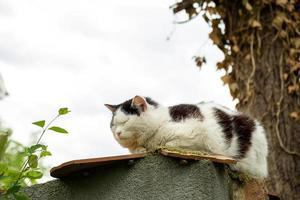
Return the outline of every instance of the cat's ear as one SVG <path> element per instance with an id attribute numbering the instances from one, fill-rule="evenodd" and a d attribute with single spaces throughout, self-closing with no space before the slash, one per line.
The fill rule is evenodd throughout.
<path id="1" fill-rule="evenodd" d="M 139 108 L 144 112 L 147 110 L 147 104 L 146 100 L 142 97 L 137 95 L 138 96 L 135 96 L 132 100 L 132 105 L 133 105 Z"/>
<path id="2" fill-rule="evenodd" d="M 115 112 L 117 110 L 117 106 L 116 105 L 104 104 L 111 112 Z"/>

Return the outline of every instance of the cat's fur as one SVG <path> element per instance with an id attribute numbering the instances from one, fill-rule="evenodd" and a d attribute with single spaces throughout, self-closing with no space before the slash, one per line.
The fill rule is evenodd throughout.
<path id="1" fill-rule="evenodd" d="M 268 147 L 264 129 L 258 122 L 239 112 L 230 110 L 214 103 L 182 104 L 169 107 L 165 107 L 146 97 L 137 96 L 119 105 L 106 105 L 113 113 L 111 124 L 111 129 L 115 138 L 122 146 L 127 148 L 134 153 L 148 151 L 154 151 L 163 146 L 179 148 L 189 150 L 199 150 L 232 157 L 238 160 L 237 164 L 230 166 L 235 170 L 241 171 L 255 177 L 267 177 L 267 161 Z"/>

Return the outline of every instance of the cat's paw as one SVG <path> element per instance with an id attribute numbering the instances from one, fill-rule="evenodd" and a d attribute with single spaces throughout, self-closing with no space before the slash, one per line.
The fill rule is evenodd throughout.
<path id="1" fill-rule="evenodd" d="M 131 153 L 138 154 L 142 154 L 147 153 L 147 150 L 144 148 L 139 148 L 132 150 Z"/>

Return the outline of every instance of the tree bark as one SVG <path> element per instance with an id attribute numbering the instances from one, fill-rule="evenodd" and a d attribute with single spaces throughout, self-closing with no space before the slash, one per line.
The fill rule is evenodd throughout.
<path id="1" fill-rule="evenodd" d="M 300 111 L 300 100 L 299 87 L 300 73 L 296 65 L 292 62 L 300 62 L 299 44 L 290 39 L 294 38 L 298 41 L 300 33 L 295 29 L 299 28 L 299 15 L 300 6 L 298 1 L 250 1 L 230 0 L 224 1 L 216 0 L 210 1 L 188 0 L 184 0 L 178 3 L 173 9 L 174 13 L 184 10 L 190 17 L 197 13 L 196 9 L 193 4 L 197 1 L 205 12 L 204 19 L 212 26 L 212 31 L 209 36 L 217 46 L 223 51 L 225 58 L 223 61 L 217 64 L 218 69 L 223 69 L 227 70 L 226 79 L 221 79 L 228 85 L 232 96 L 238 99 L 237 109 L 244 112 L 261 121 L 266 130 L 269 146 L 268 167 L 269 165 L 269 177 L 267 180 L 268 189 L 270 193 L 278 194 L 282 199 L 300 199 L 300 137 L 296 134 L 300 134 L 300 120 L 298 114 Z M 294 93 L 289 91 L 288 85 L 294 83 L 293 87 Z M 219 18 L 208 17 L 208 15 L 219 13 Z M 291 117 L 291 113 L 294 113 L 294 118 Z M 212 1 L 214 5 L 208 6 Z M 221 24 L 225 29 L 220 28 Z M 201 66 L 202 62 L 196 65 Z"/>
<path id="2" fill-rule="evenodd" d="M 269 177 L 267 181 L 268 192 L 277 194 L 283 199 L 300 199 L 300 160 L 298 155 L 292 154 L 287 151 L 291 151 L 300 153 L 300 122 L 289 117 L 290 113 L 299 109 L 299 104 L 300 100 L 298 96 L 289 94 L 285 81 L 283 79 L 283 73 L 288 70 L 285 63 L 286 55 L 283 44 L 279 39 L 276 39 L 276 34 L 274 30 L 270 28 L 263 28 L 263 30 L 256 32 L 250 39 L 250 46 L 245 46 L 235 58 L 231 74 L 234 78 L 238 86 L 239 96 L 240 101 L 237 105 L 237 109 L 247 113 L 261 121 L 266 130 L 269 146 L 269 155 L 268 159 Z M 234 7 L 229 8 L 234 16 L 231 21 L 225 19 L 225 25 L 229 35 L 238 29 L 238 20 L 241 20 L 237 13 L 233 12 Z M 270 18 L 271 13 L 266 11 L 261 19 L 265 19 Z M 250 59 L 245 59 L 250 53 Z"/>

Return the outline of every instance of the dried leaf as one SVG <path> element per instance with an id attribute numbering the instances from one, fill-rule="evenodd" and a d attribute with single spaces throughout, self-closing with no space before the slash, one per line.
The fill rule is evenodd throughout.
<path id="1" fill-rule="evenodd" d="M 210 39 L 212 40 L 214 44 L 219 45 L 221 44 L 221 40 L 219 32 L 218 33 L 217 29 L 213 29 L 213 30 L 209 35 Z"/>
<path id="2" fill-rule="evenodd" d="M 272 24 L 277 30 L 281 30 L 282 28 L 282 26 L 283 22 L 288 23 L 289 21 L 285 13 L 281 12 L 278 12 L 274 19 L 273 18 Z"/>
<path id="3" fill-rule="evenodd" d="M 211 21 L 213 29 L 216 29 L 212 31 L 220 32 L 218 28 L 219 25 L 221 21 L 219 20 L 221 19 L 212 19 Z"/>
<path id="4" fill-rule="evenodd" d="M 254 28 L 262 29 L 262 26 L 260 22 L 256 20 L 253 20 L 251 24 L 251 27 Z"/>
<path id="5" fill-rule="evenodd" d="M 294 111 L 292 112 L 291 112 L 289 116 L 294 120 L 296 121 L 299 120 L 300 117 L 298 112 Z"/>
<path id="6" fill-rule="evenodd" d="M 196 65 L 200 68 L 202 67 L 202 65 L 206 63 L 206 58 L 205 57 L 201 57 L 199 56 L 195 58 Z"/>
<path id="7" fill-rule="evenodd" d="M 227 66 L 225 62 L 218 62 L 217 64 L 217 68 L 218 70 L 226 68 Z"/>
<path id="8" fill-rule="evenodd" d="M 290 48 L 289 51 L 290 55 L 293 56 L 298 53 L 300 53 L 300 49 L 292 48 Z"/>
<path id="9" fill-rule="evenodd" d="M 236 82 L 229 84 L 229 87 L 231 95 L 233 98 L 234 99 L 236 99 L 238 96 L 238 86 Z"/>
<path id="10" fill-rule="evenodd" d="M 286 58 L 286 63 L 289 65 L 294 65 L 295 62 L 297 62 L 293 59 L 289 57 Z"/>
<path id="11" fill-rule="evenodd" d="M 288 0 L 276 0 L 276 4 L 281 6 L 285 6 L 283 5 L 287 4 Z"/>
<path id="12" fill-rule="evenodd" d="M 293 72 L 300 70 L 300 62 L 296 62 L 293 66 L 292 64 L 292 67 L 290 71 Z"/>
<path id="13" fill-rule="evenodd" d="M 251 59 L 251 55 L 249 54 L 248 53 L 245 57 L 246 60 L 250 60 Z"/>
<path id="14" fill-rule="evenodd" d="M 236 82 L 232 83 L 229 85 L 230 90 L 234 92 L 238 90 L 238 86 Z"/>
<path id="15" fill-rule="evenodd" d="M 197 9 L 192 6 L 187 8 L 186 7 L 185 12 L 189 15 L 189 19 L 193 18 L 194 16 L 198 14 L 197 11 Z"/>
<path id="16" fill-rule="evenodd" d="M 248 12 L 252 11 L 253 7 L 252 6 L 248 1 L 249 0 L 243 0 L 242 2 L 247 11 L 250 11 Z"/>
<path id="17" fill-rule="evenodd" d="M 246 10 L 251 11 L 252 11 L 253 8 L 252 7 L 250 3 L 248 1 L 245 6 Z"/>
<path id="18" fill-rule="evenodd" d="M 230 75 L 228 74 L 227 74 L 221 77 L 222 82 L 223 80 L 224 85 L 227 84 L 233 83 L 234 81 Z"/>
<path id="19" fill-rule="evenodd" d="M 238 45 L 234 45 L 232 48 L 232 49 L 235 53 L 239 53 L 240 51 L 240 49 Z"/>
<path id="20" fill-rule="evenodd" d="M 284 73 L 283 76 L 284 81 L 286 81 L 288 78 L 288 73 Z"/>
<path id="21" fill-rule="evenodd" d="M 286 38 L 288 35 L 286 31 L 285 30 L 281 30 L 279 33 L 279 36 L 282 38 Z"/>
<path id="22" fill-rule="evenodd" d="M 297 38 L 291 38 L 291 43 L 295 48 L 300 49 L 300 37 L 295 37 Z"/>
<path id="23" fill-rule="evenodd" d="M 290 12 L 291 12 L 295 10 L 295 6 L 292 4 L 290 3 L 286 5 L 287 10 Z"/>
<path id="24" fill-rule="evenodd" d="M 290 94 L 295 92 L 299 90 L 299 85 L 297 84 L 292 85 L 288 86 L 288 91 Z"/>
<path id="25" fill-rule="evenodd" d="M 234 44 L 237 44 L 237 37 L 233 36 L 231 36 L 230 39 Z"/>
<path id="26" fill-rule="evenodd" d="M 218 13 L 215 7 L 209 7 L 206 9 L 210 15 L 218 14 Z"/>

